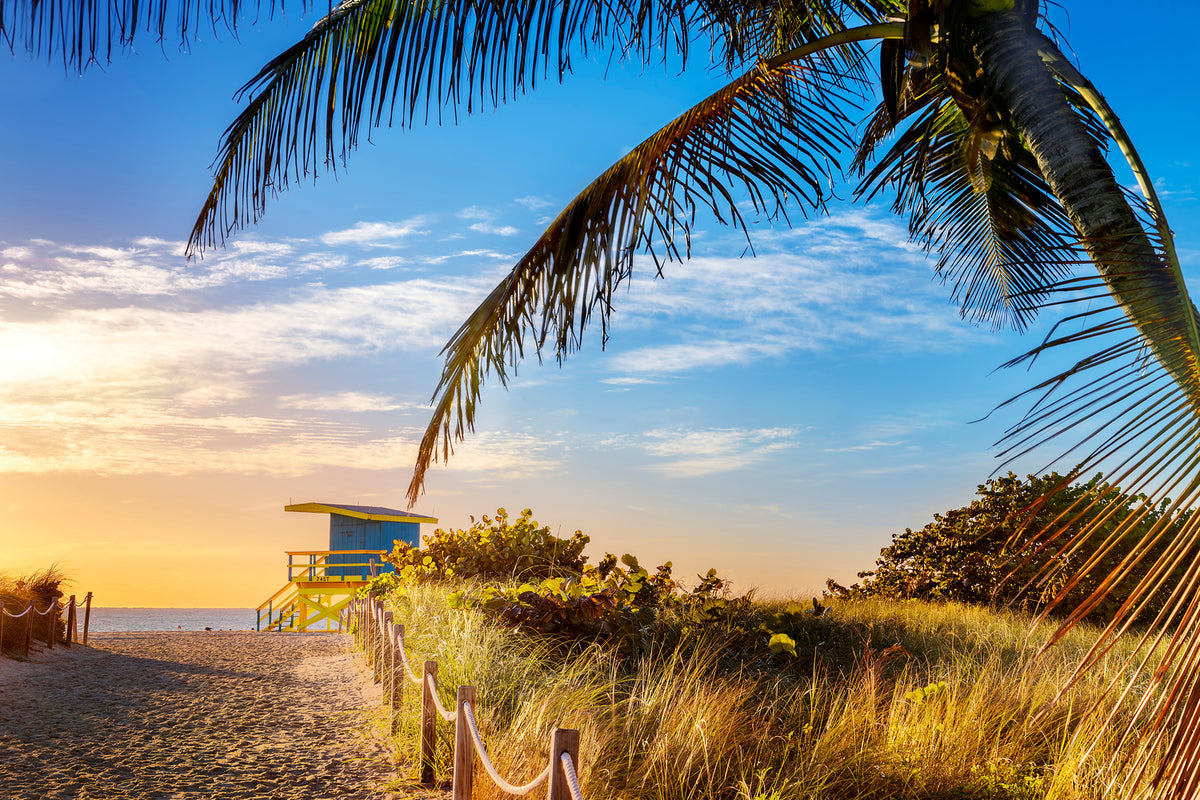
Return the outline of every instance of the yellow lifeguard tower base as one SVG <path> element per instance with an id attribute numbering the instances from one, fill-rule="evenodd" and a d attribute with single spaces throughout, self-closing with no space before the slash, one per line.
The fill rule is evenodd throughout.
<path id="1" fill-rule="evenodd" d="M 392 508 L 317 502 L 284 505 L 284 511 L 329 514 L 329 550 L 288 551 L 288 583 L 258 608 L 257 628 L 261 631 L 282 631 L 333 630 L 341 628 L 340 613 L 359 590 L 377 575 L 391 571 L 391 566 L 382 560 L 400 541 L 416 548 L 420 542 L 420 524 L 438 522 L 436 518 Z"/>
<path id="2" fill-rule="evenodd" d="M 360 588 L 367 585 L 381 563 L 385 550 L 342 550 L 338 551 L 288 551 L 289 582 L 257 609 L 257 630 L 264 631 L 300 632 L 311 630 L 341 630 L 341 613 Z M 330 556 L 336 557 L 336 563 L 330 563 Z M 351 571 L 361 573 L 357 575 L 344 574 Z"/>

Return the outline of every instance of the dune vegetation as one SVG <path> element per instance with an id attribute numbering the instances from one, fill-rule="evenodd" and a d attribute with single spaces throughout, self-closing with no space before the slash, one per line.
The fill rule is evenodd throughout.
<path id="1" fill-rule="evenodd" d="M 65 595 L 61 588 L 73 582 L 61 565 L 55 563 L 43 569 L 23 574 L 0 572 L 0 607 L 12 614 L 20 614 L 32 604 L 40 611 L 44 611 L 55 599 L 60 599 Z M 16 619 L 6 616 L 0 638 L 0 654 L 13 655 L 24 649 L 25 631 L 24 618 Z M 58 630 L 56 635 L 59 640 L 63 639 L 65 632 L 60 615 L 35 616 L 33 637 L 39 640 L 46 640 L 45 625 L 54 624 Z"/>
<path id="2" fill-rule="evenodd" d="M 1061 695 L 1097 632 L 1082 624 L 1051 649 L 1038 654 L 1050 631 L 1034 629 L 1027 614 L 953 602 L 882 599 L 766 599 L 734 595 L 712 571 L 687 588 L 672 578 L 669 563 L 649 573 L 631 556 L 580 566 L 581 539 L 555 540 L 525 512 L 517 521 L 484 518 L 469 531 L 437 532 L 422 549 L 400 547 L 393 555 L 398 574 L 378 579 L 373 588 L 406 626 L 409 660 L 436 659 L 443 702 L 451 702 L 456 685 L 476 686 L 482 737 L 502 774 L 520 784 L 544 769 L 550 730 L 556 726 L 580 729 L 580 780 L 588 800 L 798 800 L 810 798 L 931 798 L 963 800 L 1102 797 L 1108 784 L 1121 781 L 1122 742 L 1104 721 L 1128 702 L 1107 688 L 1130 677 L 1122 649 Z M 419 697 L 410 687 L 396 740 L 411 775 L 417 772 Z M 528 564 L 534 551 L 543 553 L 541 578 L 526 568 L 521 579 L 496 578 L 506 553 Z M 451 731 L 441 725 L 436 775 L 444 782 L 450 776 Z M 487 577 L 474 576 L 456 556 L 470 552 L 491 571 Z M 485 778 L 476 778 L 475 791 L 487 799 L 502 796 Z"/>

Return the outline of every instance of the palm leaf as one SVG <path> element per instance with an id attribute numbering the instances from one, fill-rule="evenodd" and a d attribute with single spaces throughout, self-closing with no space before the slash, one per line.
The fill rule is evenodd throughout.
<path id="1" fill-rule="evenodd" d="M 701 0 L 697 17 L 713 42 L 713 51 L 720 55 L 727 69 L 744 69 L 747 64 L 769 59 L 800 47 L 812 44 L 847 30 L 856 23 L 871 24 L 883 21 L 892 9 L 891 4 L 873 0 L 728 0 Z M 829 55 L 839 60 L 849 76 L 856 80 L 868 78 L 863 53 L 855 43 Z"/>
<path id="2" fill-rule="evenodd" d="M 1129 160 L 1145 199 L 1131 205 L 1139 211 L 1141 227 L 1154 246 L 1154 257 L 1146 260 L 1138 243 L 1112 242 L 1113 266 L 1105 276 L 1107 286 L 1126 279 L 1142 291 L 1113 305 L 1120 313 L 1045 343 L 1027 355 L 1032 359 L 1051 346 L 1095 338 L 1110 340 L 1105 348 L 1042 385 L 1045 394 L 1010 437 L 1014 449 L 1080 427 L 1090 447 L 1083 468 L 1106 460 L 1118 464 L 1113 482 L 1146 497 L 1108 538 L 1089 525 L 1066 545 L 1070 552 L 1097 538 L 1101 552 L 1141 520 L 1162 509 L 1148 535 L 1054 634 L 1057 640 L 1136 568 L 1144 572 L 1079 668 L 1077 677 L 1101 660 L 1136 624 L 1144 627 L 1127 684 L 1110 686 L 1124 700 L 1140 693 L 1135 713 L 1119 719 L 1115 710 L 1104 727 L 1120 731 L 1117 754 L 1125 744 L 1134 751 L 1117 790 L 1122 797 L 1191 798 L 1200 788 L 1200 520 L 1193 510 L 1200 499 L 1200 343 L 1197 312 L 1186 291 L 1170 228 L 1147 172 L 1123 127 L 1094 87 L 1050 47 L 1043 54 L 1060 77 L 1090 104 Z M 1086 376 L 1086 383 L 1068 392 L 1063 387 Z M 1053 578 L 1053 565 L 1042 580 Z"/>
<path id="3" fill-rule="evenodd" d="M 271 197 L 320 168 L 334 169 L 357 144 L 362 126 L 411 125 L 421 113 L 425 122 L 481 107 L 494 107 L 535 87 L 537 79 L 569 74 L 573 54 L 587 54 L 591 47 L 640 64 L 663 58 L 670 45 L 685 63 L 692 39 L 707 32 L 717 49 L 739 40 L 740 4 L 726 0 L 697 4 L 682 0 L 450 0 L 434 3 L 411 0 L 346 0 L 319 22 L 307 36 L 268 63 L 237 94 L 251 100 L 222 136 L 212 187 L 189 237 L 188 254 L 219 244 L 236 228 L 258 221 Z M 775 44 L 787 45 L 846 30 L 837 20 L 846 3 L 810 0 L 786 3 L 790 33 Z M 851 80 L 863 78 L 860 52 L 849 38 L 847 54 L 828 57 L 828 78 L 845 73 Z M 871 4 L 857 0 L 847 7 L 877 18 Z"/>
<path id="4" fill-rule="evenodd" d="M 706 208 L 720 220 L 746 232 L 738 198 L 746 197 L 757 214 L 786 216 L 784 202 L 800 200 L 802 209 L 821 207 L 828 165 L 836 165 L 837 152 L 850 142 L 851 126 L 838 104 L 845 101 L 821 72 L 786 64 L 752 70 L 672 121 L 603 173 L 567 206 L 507 276 L 478 307 L 445 347 L 446 362 L 434 399 L 436 409 L 423 437 L 409 492 L 410 503 L 419 495 L 426 470 L 433 461 L 450 457 L 452 444 L 472 428 L 483 379 L 492 371 L 503 384 L 529 345 L 540 354 L 548 340 L 559 360 L 578 347 L 586 324 L 598 313 L 604 336 L 614 291 L 632 274 L 635 253 L 649 252 L 660 272 L 664 263 L 687 256 L 691 228 L 697 206 Z"/>
<path id="5" fill-rule="evenodd" d="M 444 104 L 466 104 L 469 113 L 475 102 L 497 104 L 533 85 L 540 73 L 569 71 L 571 52 L 615 39 L 624 50 L 635 49 L 657 30 L 670 29 L 673 18 L 667 9 L 632 20 L 629 6 L 601 0 L 519 2 L 515 0 L 456 0 L 434 3 L 405 0 L 346 0 L 320 21 L 304 38 L 269 62 L 238 93 L 252 99 L 223 135 L 213 184 L 189 238 L 189 254 L 222 241 L 233 229 L 259 220 L 268 199 L 323 165 L 332 169 L 357 145 L 361 124 L 410 124 L 421 110 L 440 116 Z"/>
<path id="6" fill-rule="evenodd" d="M 895 192 L 894 212 L 908 217 L 910 238 L 937 257 L 936 270 L 952 287 L 952 300 L 960 305 L 964 318 L 1022 330 L 1035 318 L 1050 289 L 1071 274 L 1071 264 L 1087 257 L 1074 252 L 1075 234 L 1066 213 L 1041 175 L 1036 161 L 1013 134 L 1003 136 L 990 156 L 981 151 L 979 135 L 950 96 L 936 68 L 936 54 L 934 68 L 910 71 L 910 80 L 894 102 L 881 104 L 866 127 L 854 164 L 864 176 L 855 194 L 869 200 L 885 189 Z M 910 122 L 887 152 L 868 170 L 875 148 L 903 121 Z M 1105 131 L 1086 114 L 1089 134 L 1099 142 Z M 1071 97 L 1078 108 L 1083 100 Z"/>
<path id="7" fill-rule="evenodd" d="M 234 33 L 239 20 L 262 7 L 257 0 L 110 0 L 106 2 L 81 2 L 70 0 L 4 0 L 0 5 L 0 40 L 13 49 L 20 48 L 33 57 L 61 57 L 65 68 L 81 71 L 92 63 L 110 61 L 114 50 L 131 48 L 138 33 L 151 34 L 159 44 L 172 37 L 185 48 L 198 30 L 224 28 Z M 277 4 L 271 0 L 268 13 L 273 14 Z M 301 0 L 301 10 L 308 10 L 308 0 Z M 278 7 L 282 12 L 284 0 L 279 0 Z"/>
<path id="8" fill-rule="evenodd" d="M 1119 542 L 1148 520 L 1150 531 L 1077 608 L 1072 609 L 1053 638 L 1055 642 L 1127 578 L 1138 578 L 1078 671 L 1077 678 L 1106 655 L 1120 636 L 1145 625 L 1138 652 L 1129 666 L 1130 682 L 1109 687 L 1127 699 L 1140 692 L 1134 715 L 1111 717 L 1103 728 L 1121 733 L 1114 761 L 1134 753 L 1129 765 L 1111 763 L 1118 797 L 1192 798 L 1200 787 L 1200 522 L 1190 510 L 1200 498 L 1200 336 L 1166 221 L 1136 151 L 1099 94 L 1046 41 L 1038 50 L 1054 67 L 1064 95 L 1079 117 L 1082 132 L 1096 143 L 1111 134 L 1129 159 L 1148 200 L 1127 203 L 1135 212 L 1133 225 L 1110 226 L 1111 232 L 1074 242 L 1065 213 L 1022 143 L 1001 129 L 997 154 L 981 160 L 974 123 L 985 118 L 976 108 L 969 121 L 926 70 L 913 71 L 894 116 L 882 107 L 868 125 L 856 165 L 864 166 L 872 150 L 906 115 L 914 121 L 865 179 L 859 194 L 874 194 L 884 187 L 897 189 L 896 211 L 909 214 L 911 235 L 939 254 L 939 269 L 956 278 L 955 295 L 962 301 L 981 295 L 985 314 L 1012 304 L 1025 319 L 1047 306 L 1082 305 L 1018 364 L 1067 347 L 1096 346 L 1100 349 L 1032 389 L 1033 407 L 1006 437 L 1004 457 L 1014 459 L 1053 442 L 1064 449 L 1062 459 L 1075 466 L 1066 480 L 1105 466 L 1110 485 L 1062 513 L 1048 528 L 1062 532 L 1084 519 L 1091 521 L 1070 538 L 1051 536 L 1038 546 L 1057 555 L 1028 589 L 1057 588 L 1045 614 L 1062 604 L 1084 575 L 1099 569 Z M 1123 493 L 1142 496 L 1125 516 L 1117 516 L 1120 503 L 1096 515 L 1105 500 Z M 1088 261 L 1100 269 L 1100 280 L 1069 277 L 1068 268 Z"/>
<path id="9" fill-rule="evenodd" d="M 1135 714 L 1127 715 L 1128 704 L 1117 704 L 1102 728 L 1120 732 L 1112 757 L 1120 762 L 1133 753 L 1128 766 L 1110 764 L 1114 774 L 1123 774 L 1116 797 L 1190 797 L 1195 795 L 1195 755 L 1200 752 L 1195 688 L 1200 680 L 1200 521 L 1191 510 L 1200 500 L 1200 420 L 1194 400 L 1177 382 L 1181 364 L 1163 364 L 1148 354 L 1146 337 L 1175 336 L 1185 319 L 1168 315 L 1134 324 L 1123 308 L 1112 301 L 1098 309 L 1096 290 L 1105 285 L 1093 280 L 1066 282 L 1058 289 L 1088 309 L 1066 319 L 1041 345 L 1013 363 L 1023 363 L 1058 348 L 1100 342 L 1104 346 L 1029 391 L 1038 400 L 1007 436 L 1004 455 L 1011 460 L 1052 441 L 1068 443 L 1062 457 L 1077 465 L 1075 475 L 1106 467 L 1110 485 L 1104 493 L 1064 511 L 1051 527 L 1069 525 L 1084 518 L 1106 498 L 1122 493 L 1143 496 L 1123 519 L 1100 515 L 1063 542 L 1051 536 L 1042 547 L 1056 547 L 1057 555 L 1036 579 L 1036 586 L 1060 586 L 1043 613 L 1056 609 L 1082 576 L 1096 569 L 1106 555 L 1148 518 L 1154 522 L 1129 553 L 1082 603 L 1069 611 L 1051 641 L 1058 640 L 1131 574 L 1142 574 L 1079 667 L 1076 680 L 1108 654 L 1118 638 L 1136 631 L 1141 640 L 1128 668 L 1129 682 L 1109 689 L 1123 696 L 1141 695 Z M 1159 246 L 1159 257 L 1166 263 L 1165 248 Z"/>

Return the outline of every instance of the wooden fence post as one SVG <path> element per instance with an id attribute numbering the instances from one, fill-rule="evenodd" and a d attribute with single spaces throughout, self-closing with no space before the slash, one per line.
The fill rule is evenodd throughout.
<path id="1" fill-rule="evenodd" d="M 389 707 L 389 724 L 391 720 L 391 698 L 394 690 L 396 661 L 394 644 L 393 622 L 393 612 L 386 610 L 383 614 L 383 629 L 382 633 L 384 661 L 383 668 L 384 678 L 382 683 L 383 703 Z"/>
<path id="2" fill-rule="evenodd" d="M 3 658 L 3 645 L 4 621 L 6 613 L 2 599 L 0 602 L 0 658 Z"/>
<path id="3" fill-rule="evenodd" d="M 375 683 L 383 683 L 386 664 L 386 645 L 383 624 L 383 602 L 376 599 L 373 603 L 372 625 L 375 636 L 374 648 L 376 651 L 373 675 Z"/>
<path id="4" fill-rule="evenodd" d="M 373 662 L 373 681 L 379 684 L 382 680 L 382 639 L 380 621 L 382 610 L 382 602 L 377 600 L 372 600 L 371 609 L 372 648 Z"/>
<path id="5" fill-rule="evenodd" d="M 72 642 L 77 641 L 77 634 L 76 623 L 77 619 L 76 606 L 76 595 L 71 595 L 69 600 L 68 613 L 65 636 L 66 644 L 69 648 Z"/>
<path id="6" fill-rule="evenodd" d="M 54 644 L 56 623 L 57 616 L 56 612 L 57 608 L 57 599 L 53 599 L 49 605 L 47 611 L 44 615 L 38 615 L 44 617 L 45 625 L 45 639 L 48 649 L 53 649 Z"/>
<path id="7" fill-rule="evenodd" d="M 393 624 L 393 650 L 394 656 L 392 692 L 390 696 L 391 712 L 391 732 L 393 736 L 398 732 L 403 708 L 404 687 L 408 680 L 408 675 L 404 668 L 405 654 L 402 649 L 404 645 L 405 627 L 400 624 Z"/>
<path id="8" fill-rule="evenodd" d="M 24 641 L 24 653 L 25 659 L 29 657 L 31 649 L 33 632 L 33 618 L 34 616 L 33 603 L 31 603 L 25 614 L 26 620 L 26 627 Z"/>
<path id="9" fill-rule="evenodd" d="M 85 597 L 85 608 L 82 644 L 86 646 L 88 641 L 88 637 L 92 599 L 93 594 L 89 591 Z"/>
<path id="10" fill-rule="evenodd" d="M 468 703 L 475 704 L 475 686 L 459 686 L 457 690 L 456 716 L 453 761 L 453 800 L 472 800 L 474 754 L 474 743 L 466 716 L 464 705 Z"/>
<path id="11" fill-rule="evenodd" d="M 551 771 L 549 783 L 548 800 L 572 800 L 568 779 L 561 758 L 561 753 L 567 752 L 578 770 L 579 730 L 555 728 L 552 732 L 550 747 L 550 762 L 549 766 Z"/>
<path id="12" fill-rule="evenodd" d="M 436 721 L 438 713 L 433 701 L 432 692 L 435 691 L 438 666 L 436 661 L 424 661 L 422 685 L 420 752 L 420 779 L 423 784 L 432 785 L 434 780 L 434 761 L 436 737 Z"/>
<path id="13" fill-rule="evenodd" d="M 372 665 L 371 640 L 370 620 L 368 610 L 368 600 L 363 597 L 360 610 L 362 634 L 361 644 L 368 667 Z"/>
<path id="14" fill-rule="evenodd" d="M 360 645 L 364 651 L 367 649 L 366 638 L 368 634 L 365 611 L 365 606 L 366 602 L 365 598 L 359 598 L 357 605 L 357 612 L 358 618 L 357 623 L 357 627 Z"/>

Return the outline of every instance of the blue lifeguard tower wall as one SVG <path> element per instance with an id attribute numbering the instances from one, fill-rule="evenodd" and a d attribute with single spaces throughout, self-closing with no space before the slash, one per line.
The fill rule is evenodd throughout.
<path id="1" fill-rule="evenodd" d="M 292 511 L 330 514 L 329 551 L 359 550 L 379 550 L 391 552 L 396 542 L 405 542 L 414 547 L 420 546 L 420 523 L 438 523 L 436 518 L 383 507 L 322 503 L 304 503 L 285 506 L 285 511 Z M 332 577 L 369 579 L 371 569 L 365 565 L 346 568 L 331 568 L 325 573 Z M 361 564 L 369 558 L 361 554 L 330 554 L 325 561 L 329 564 Z M 392 565 L 380 562 L 376 567 L 376 574 L 393 571 Z"/>

